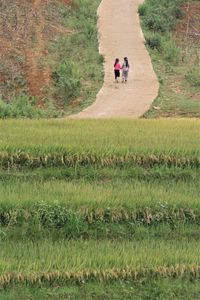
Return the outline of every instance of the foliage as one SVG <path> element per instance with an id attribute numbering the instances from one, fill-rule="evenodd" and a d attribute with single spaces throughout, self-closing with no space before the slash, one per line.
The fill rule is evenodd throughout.
<path id="1" fill-rule="evenodd" d="M 164 120 L 50 120 L 0 120 L 0 159 L 1 163 L 0 174 L 0 283 L 3 290 L 19 286 L 40 287 L 74 285 L 86 283 L 136 282 L 164 279 L 171 280 L 175 278 L 188 281 L 199 279 L 199 235 L 200 213 L 199 196 L 200 190 L 199 153 L 199 120 Z"/>
<path id="2" fill-rule="evenodd" d="M 33 300 L 55 300 L 61 299 L 82 300 L 84 296 L 87 300 L 100 299 L 108 300 L 112 299 L 123 300 L 128 300 L 132 299 L 137 300 L 146 300 L 150 298 L 155 299 L 169 300 L 174 299 L 178 300 L 189 299 L 197 300 L 200 292 L 199 281 L 194 279 L 191 281 L 175 278 L 162 278 L 158 279 L 144 279 L 140 281 L 133 281 L 121 280 L 116 282 L 112 281 L 108 283 L 102 282 L 91 282 L 79 284 L 66 284 L 62 286 L 61 285 L 53 287 L 29 287 L 21 284 L 20 286 L 2 290 L 1 295 L 2 300 L 7 300 L 26 299 L 30 298 Z"/>
<path id="3" fill-rule="evenodd" d="M 152 49 L 157 49 L 159 51 L 161 50 L 161 46 L 162 40 L 161 35 L 158 33 L 154 33 L 152 34 L 152 33 L 150 34 L 145 36 L 146 42 L 146 43 L 148 46 L 149 47 Z"/>
<path id="4" fill-rule="evenodd" d="M 1 98 L 0 101 L 0 118 L 37 118 L 56 117 L 60 115 L 60 113 L 55 111 L 55 107 L 50 107 L 45 109 L 37 108 L 36 105 L 36 100 L 27 96 L 22 94 L 12 99 L 10 103 L 5 103 Z"/>
<path id="5" fill-rule="evenodd" d="M 61 61 L 57 67 L 57 69 L 54 73 L 53 76 L 57 89 L 57 95 L 56 97 L 61 99 L 65 105 L 69 103 L 70 100 L 74 98 L 79 96 L 81 89 L 81 80 L 79 72 L 80 72 L 75 64 L 65 59 L 65 60 Z"/>
<path id="6" fill-rule="evenodd" d="M 174 65 L 178 64 L 180 59 L 180 50 L 176 44 L 173 40 L 174 39 L 167 38 L 162 40 L 162 50 L 164 59 L 169 62 L 173 64 Z"/>
<path id="7" fill-rule="evenodd" d="M 140 16 L 144 17 L 144 23 L 147 29 L 155 31 L 166 32 L 170 31 L 175 25 L 178 19 L 182 16 L 180 6 L 180 4 L 184 2 L 183 0 L 170 0 L 166 2 L 167 1 L 161 0 L 146 0 L 144 4 L 140 5 L 139 10 L 139 12 Z"/>
<path id="8" fill-rule="evenodd" d="M 19 48 L 15 42 L 21 44 L 24 42 L 24 32 L 26 32 L 25 47 L 28 52 L 32 51 L 32 55 L 35 65 L 36 71 L 29 74 L 29 80 L 24 76 L 31 67 L 26 65 L 33 61 L 24 59 L 24 52 L 17 54 L 13 52 L 10 56 L 0 67 L 3 71 L 2 90 L 3 96 L 0 101 L 0 118 L 13 118 L 17 117 L 28 118 L 57 117 L 77 111 L 90 104 L 94 101 L 99 90 L 103 82 L 103 57 L 99 54 L 98 47 L 97 20 L 97 8 L 101 0 L 51 1 L 38 4 L 38 12 L 31 3 L 17 3 L 20 1 L 15 1 L 9 4 L 10 10 L 10 14 L 7 20 L 8 25 L 8 29 L 13 27 L 12 31 L 19 35 L 18 41 L 12 42 L 11 47 Z M 42 28 L 36 26 L 43 22 L 48 25 L 46 30 L 40 35 L 35 34 Z M 1 19 L 4 15 L 8 15 L 7 10 L 7 6 L 3 4 Z M 19 11 L 18 25 L 15 29 L 15 18 Z M 27 16 L 31 19 L 26 29 L 25 27 Z M 45 79 L 46 74 L 50 77 L 47 86 Z M 36 101 L 32 101 L 32 93 L 36 97 Z M 36 106 L 40 102 L 40 109 Z M 41 38 L 41 44 L 37 39 Z M 42 50 L 38 44 L 42 45 Z M 38 82 L 36 77 L 38 73 Z"/>
<path id="9" fill-rule="evenodd" d="M 200 73 L 199 66 L 192 66 L 192 68 L 191 66 L 187 72 L 186 77 L 186 78 L 189 83 L 193 86 L 195 87 L 199 87 L 200 85 Z"/>
<path id="10" fill-rule="evenodd" d="M 144 33 L 147 45 L 153 64 L 155 71 L 157 74 L 160 85 L 158 97 L 155 99 L 150 109 L 144 115 L 145 118 L 187 116 L 192 117 L 200 117 L 200 110 L 198 98 L 198 70 L 194 71 L 191 70 L 191 65 L 199 65 L 199 52 L 192 40 L 188 38 L 186 43 L 185 39 L 181 38 L 180 29 L 181 24 L 186 22 L 186 20 L 180 20 L 186 16 L 182 5 L 187 1 L 183 0 L 167 1 L 149 0 L 145 0 L 143 4 L 139 6 L 139 12 L 141 19 L 141 23 Z M 190 84 L 185 83 L 185 78 L 190 83 Z M 194 4 L 191 1 L 191 6 Z"/>
<path id="11" fill-rule="evenodd" d="M 77 0 L 68 17 L 64 16 L 63 21 L 64 26 L 71 29 L 72 33 L 68 35 L 63 35 L 51 45 L 50 50 L 52 57 L 53 79 L 55 87 L 54 96 L 60 106 L 65 108 L 67 114 L 76 112 L 91 104 L 94 99 L 103 82 L 103 59 L 98 50 L 97 16 L 96 12 L 100 1 L 98 0 L 93 1 L 89 0 Z M 55 61 L 59 61 L 59 63 L 54 64 Z"/>

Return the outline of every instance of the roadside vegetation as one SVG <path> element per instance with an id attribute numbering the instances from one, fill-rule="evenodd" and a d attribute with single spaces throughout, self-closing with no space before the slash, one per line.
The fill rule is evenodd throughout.
<path id="1" fill-rule="evenodd" d="M 198 30 L 200 27 L 200 17 L 199 13 L 200 5 L 199 1 L 171 0 L 167 1 L 147 0 L 139 8 L 139 12 L 146 41 L 146 45 L 150 53 L 156 73 L 158 77 L 160 85 L 159 95 L 152 105 L 149 111 L 144 114 L 144 118 L 167 117 L 200 117 L 200 104 L 199 91 L 200 87 L 199 76 L 200 53 L 199 49 L 200 41 Z"/>
<path id="2" fill-rule="evenodd" d="M 85 299 L 147 299 L 154 296 L 160 299 L 180 299 L 191 291 L 192 298 L 196 299 L 199 291 L 197 283 L 200 277 L 199 244 L 200 207 L 199 203 L 200 185 L 200 146 L 199 142 L 200 126 L 199 121 L 195 119 L 171 120 L 66 120 L 1 120 L 0 145 L 0 291 L 0 299 L 14 299 L 19 298 L 46 299 L 47 295 L 51 299 L 82 299 L 84 294 Z"/>
<path id="3" fill-rule="evenodd" d="M 2 45 L 0 51 L 1 62 L 0 67 L 0 86 L 1 90 L 0 99 L 0 118 L 42 118 L 57 117 L 77 111 L 90 104 L 94 99 L 103 82 L 103 59 L 98 51 L 97 26 L 97 10 L 100 0 L 79 0 L 73 1 L 69 0 L 43 1 L 22 3 L 20 0 L 9 1 L 4 4 L 1 0 L 0 25 L 4 29 L 1 37 L 2 41 Z M 9 14 L 9 18 L 4 18 Z"/>

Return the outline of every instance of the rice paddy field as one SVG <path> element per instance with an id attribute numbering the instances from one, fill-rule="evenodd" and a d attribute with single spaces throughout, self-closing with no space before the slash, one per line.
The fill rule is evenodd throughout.
<path id="1" fill-rule="evenodd" d="M 0 120 L 0 299 L 173 299 L 199 299 L 200 258 L 199 253 L 200 236 L 199 232 L 200 220 L 200 121 L 196 119 L 162 119 L 158 120 L 84 120 Z"/>

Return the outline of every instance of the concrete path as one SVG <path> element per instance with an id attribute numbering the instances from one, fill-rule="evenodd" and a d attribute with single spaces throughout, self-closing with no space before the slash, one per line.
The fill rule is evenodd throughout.
<path id="1" fill-rule="evenodd" d="M 144 44 L 144 39 L 139 22 L 138 9 L 139 4 L 144 0 L 102 0 L 98 10 L 99 21 L 98 22 L 99 33 L 100 53 L 104 55 L 105 59 L 105 75 L 103 87 L 98 94 L 96 100 L 92 105 L 76 115 L 70 117 L 72 118 L 137 118 L 143 115 L 148 109 L 153 101 L 157 96 L 159 85 L 151 63 L 149 55 Z M 130 65 L 128 84 L 116 83 L 115 84 L 113 67 L 115 58 L 119 58 L 122 64 L 124 55 L 128 57 Z"/>

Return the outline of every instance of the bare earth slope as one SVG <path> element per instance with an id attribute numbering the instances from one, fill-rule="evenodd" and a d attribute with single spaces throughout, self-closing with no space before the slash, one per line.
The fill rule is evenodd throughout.
<path id="1" fill-rule="evenodd" d="M 74 118 L 133 118 L 141 117 L 148 108 L 156 97 L 158 92 L 158 82 L 152 66 L 150 58 L 144 44 L 144 40 L 139 21 L 139 17 L 137 12 L 138 6 L 144 0 L 103 0 L 100 5 L 98 10 L 99 20 L 98 24 L 99 28 L 100 53 L 104 55 L 105 59 L 105 76 L 103 86 L 98 95 L 96 100 L 91 106 L 71 118 Z M 128 57 L 131 66 L 129 74 L 129 79 L 127 84 L 117 83 L 114 82 L 113 67 L 114 61 L 117 56 L 122 64 L 124 55 Z"/>

